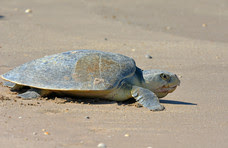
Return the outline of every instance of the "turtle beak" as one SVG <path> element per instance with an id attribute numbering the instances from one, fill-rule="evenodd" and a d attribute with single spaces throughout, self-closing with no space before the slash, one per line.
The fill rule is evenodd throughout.
<path id="1" fill-rule="evenodd" d="M 180 81 L 177 75 L 175 74 L 172 79 L 173 82 L 171 83 L 174 84 L 176 86 L 180 86 Z M 171 87 L 172 87 L 172 86 L 171 85 Z"/>

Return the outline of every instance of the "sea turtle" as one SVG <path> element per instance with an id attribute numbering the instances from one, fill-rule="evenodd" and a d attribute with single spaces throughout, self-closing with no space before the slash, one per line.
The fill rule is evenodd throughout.
<path id="1" fill-rule="evenodd" d="M 119 54 L 94 50 L 73 50 L 75 51 L 70 51 L 43 57 L 24 64 L 0 76 L 5 80 L 6 80 L 5 85 L 11 87 L 11 90 L 20 90 L 22 87 L 29 86 L 29 89 L 25 92 L 18 95 L 20 97 L 24 99 L 29 99 L 47 95 L 53 92 L 61 94 L 97 98 L 101 98 L 119 101 L 123 101 L 133 97 L 143 106 L 151 110 L 163 110 L 164 106 L 159 103 L 159 99 L 174 91 L 180 83 L 180 81 L 176 75 L 166 71 L 160 70 L 142 70 L 136 66 L 135 62 L 132 58 Z"/>

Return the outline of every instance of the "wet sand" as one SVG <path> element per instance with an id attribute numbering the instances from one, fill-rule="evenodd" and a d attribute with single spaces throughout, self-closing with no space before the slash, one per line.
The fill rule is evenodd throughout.
<path id="1" fill-rule="evenodd" d="M 181 85 L 171 94 L 160 101 L 166 107 L 166 111 L 156 112 L 149 111 L 145 108 L 138 108 L 131 103 L 124 104 L 113 101 L 107 101 L 99 100 L 94 102 L 78 98 L 74 101 L 62 98 L 50 99 L 43 98 L 32 100 L 23 100 L 16 97 L 16 93 L 10 92 L 8 87 L 0 86 L 0 111 L 1 115 L 0 122 L 0 147 L 55 147 L 59 148 L 88 147 L 96 147 L 101 142 L 106 144 L 108 148 L 123 147 L 161 148 L 165 147 L 176 148 L 190 148 L 215 147 L 224 148 L 228 146 L 228 120 L 227 116 L 228 74 L 228 29 L 228 5 L 225 0 L 213 1 L 185 1 L 175 0 L 171 2 L 163 1 L 152 1 L 146 0 L 138 1 L 124 0 L 126 1 L 84 0 L 76 1 L 48 0 L 44 2 L 27 0 L 13 1 L 2 0 L 0 11 L 0 75 L 24 63 L 43 56 L 71 50 L 84 49 L 93 49 L 118 53 L 134 58 L 139 68 L 146 69 L 163 69 L 175 73 L 181 77 Z M 152 56 L 152 59 L 145 58 L 147 54 Z M 31 9 L 30 13 L 25 13 L 25 9 Z"/>

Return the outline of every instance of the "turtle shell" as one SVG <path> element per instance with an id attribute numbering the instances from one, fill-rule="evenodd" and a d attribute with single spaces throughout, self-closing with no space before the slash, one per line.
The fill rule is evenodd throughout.
<path id="1" fill-rule="evenodd" d="M 130 58 L 123 55 L 93 50 L 75 50 L 73 51 L 65 52 L 57 54 L 34 60 L 30 62 L 24 64 L 2 75 L 2 78 L 17 84 L 38 88 L 44 89 L 55 90 L 109 90 L 118 87 L 119 83 L 124 79 L 131 76 L 135 73 L 136 67 L 134 60 Z"/>

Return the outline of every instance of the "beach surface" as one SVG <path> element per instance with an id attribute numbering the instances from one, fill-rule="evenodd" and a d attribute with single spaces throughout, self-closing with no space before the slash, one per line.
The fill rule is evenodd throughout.
<path id="1" fill-rule="evenodd" d="M 49 55 L 72 50 L 85 49 L 92 49 L 122 54 L 135 59 L 137 66 L 143 69 L 162 69 L 175 73 L 180 77 L 181 85 L 172 93 L 161 99 L 161 103 L 167 109 L 159 112 L 153 112 L 143 107 L 139 108 L 133 102 L 125 103 L 101 100 L 94 101 L 78 98 L 42 98 L 31 100 L 23 100 L 16 97 L 17 93 L 11 91 L 6 87 L 0 86 L 0 148 L 23 148 L 27 147 L 40 148 L 81 148 L 96 147 L 100 143 L 104 143 L 107 148 L 124 148 L 128 147 L 141 148 L 228 148 L 228 142 L 228 53 L 228 4 L 226 0 L 193 0 L 189 1 L 177 0 L 168 1 L 162 0 L 157 1 L 153 0 L 126 0 L 122 1 L 118 0 L 48 0 L 42 1 L 36 0 L 32 1 L 28 0 L 1 0 L 0 15 L 0 75 L 26 62 Z M 146 58 L 146 55 L 151 55 L 152 59 Z"/>

